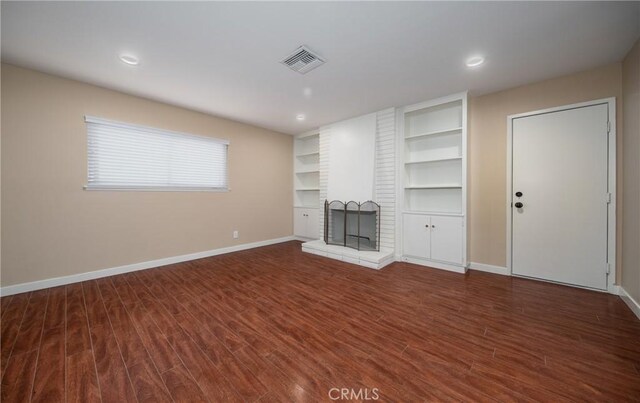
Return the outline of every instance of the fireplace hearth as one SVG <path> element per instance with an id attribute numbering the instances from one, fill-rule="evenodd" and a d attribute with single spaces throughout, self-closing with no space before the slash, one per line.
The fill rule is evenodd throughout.
<path id="1" fill-rule="evenodd" d="M 372 201 L 368 201 L 360 203 L 354 201 L 344 202 L 336 200 L 330 202 L 326 199 L 324 210 L 324 240 L 327 245 L 337 245 L 351 248 L 363 251 L 379 251 L 380 221 L 380 206 L 376 203 Z"/>

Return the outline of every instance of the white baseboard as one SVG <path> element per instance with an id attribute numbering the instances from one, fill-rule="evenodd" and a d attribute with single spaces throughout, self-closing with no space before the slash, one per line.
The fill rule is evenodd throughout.
<path id="1" fill-rule="evenodd" d="M 496 274 L 510 276 L 508 269 L 505 267 L 491 265 L 479 263 L 471 262 L 468 267 L 472 270 L 487 272 Z"/>
<path id="2" fill-rule="evenodd" d="M 293 241 L 294 240 L 305 242 L 317 240 L 316 238 L 308 238 L 294 235 L 293 237 Z"/>
<path id="3" fill-rule="evenodd" d="M 628 294 L 624 288 L 620 286 L 619 289 L 619 294 L 620 296 L 623 300 L 635 314 L 640 320 L 640 304 L 639 302 L 635 300 Z"/>
<path id="4" fill-rule="evenodd" d="M 131 272 L 178 263 L 198 259 L 229 253 L 249 249 L 290 241 L 295 239 L 294 235 L 285 237 L 250 243 L 242 244 L 206 251 L 176 256 L 110 268 L 72 275 L 7 286 L 0 288 L 0 296 L 5 296 L 58 286 L 111 276 L 124 273 Z"/>
<path id="5" fill-rule="evenodd" d="M 510 276 L 509 269 L 505 267 L 490 265 L 480 263 L 471 262 L 469 265 L 469 269 L 507 276 Z M 611 285 L 605 290 L 596 290 L 594 291 L 606 292 L 615 295 L 621 295 L 621 288 L 617 285 Z M 540 279 L 530 278 L 533 280 L 539 281 L 543 281 L 558 284 L 562 284 L 557 282 Z M 579 286 L 567 284 L 562 285 L 573 287 L 582 288 L 586 288 Z M 587 288 L 586 289 L 594 290 L 590 288 Z"/>
<path id="6" fill-rule="evenodd" d="M 400 261 L 415 264 L 432 268 L 454 272 L 463 274 L 467 271 L 466 267 L 440 262 L 430 260 L 426 260 L 422 259 L 403 256 Z"/>
<path id="7" fill-rule="evenodd" d="M 607 292 L 614 295 L 621 295 L 621 286 L 613 284 L 610 284 L 607 288 L 606 292 Z"/>

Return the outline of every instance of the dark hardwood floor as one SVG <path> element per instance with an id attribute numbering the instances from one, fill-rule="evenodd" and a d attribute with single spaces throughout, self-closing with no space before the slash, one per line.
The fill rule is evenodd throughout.
<path id="1" fill-rule="evenodd" d="M 378 271 L 302 253 L 298 241 L 97 280 L 1 298 L 1 361 L 3 402 L 34 401 L 128 402 L 329 401 L 331 388 L 351 388 L 361 400 L 378 396 L 381 401 L 413 402 L 426 401 L 640 401 L 640 322 L 617 296 L 473 271 L 464 275 L 399 263 Z"/>

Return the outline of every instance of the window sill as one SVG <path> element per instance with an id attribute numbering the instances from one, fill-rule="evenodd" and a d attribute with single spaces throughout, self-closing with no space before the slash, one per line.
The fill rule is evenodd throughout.
<path id="1" fill-rule="evenodd" d="M 82 190 L 91 191 L 120 191 L 143 192 L 229 192 L 231 188 L 219 188 L 197 187 L 133 187 L 111 186 L 91 186 L 85 185 Z"/>

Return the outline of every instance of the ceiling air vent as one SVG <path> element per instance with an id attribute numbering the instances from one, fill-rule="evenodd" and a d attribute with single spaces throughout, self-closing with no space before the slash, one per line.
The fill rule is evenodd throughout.
<path id="1" fill-rule="evenodd" d="M 291 69 L 302 74 L 304 74 L 325 63 L 325 60 L 305 46 L 301 46 L 291 54 L 284 58 L 281 63 L 287 66 Z"/>

